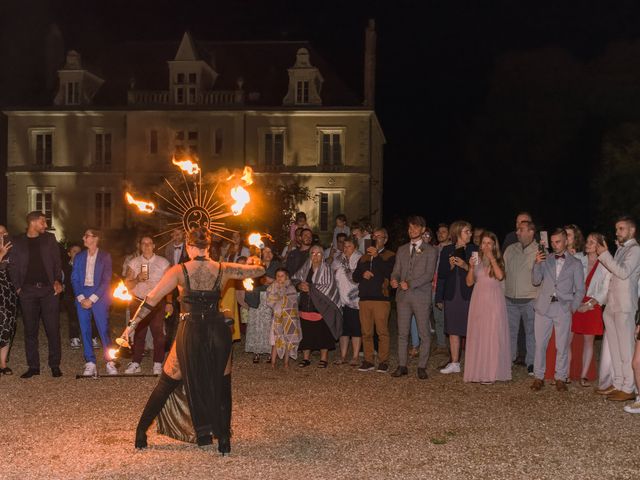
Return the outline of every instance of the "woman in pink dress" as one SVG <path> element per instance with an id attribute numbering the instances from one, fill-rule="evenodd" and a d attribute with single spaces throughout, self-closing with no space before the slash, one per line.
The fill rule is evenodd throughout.
<path id="1" fill-rule="evenodd" d="M 495 234 L 486 230 L 481 236 L 479 255 L 470 259 L 466 282 L 469 287 L 474 286 L 469 308 L 464 375 L 464 382 L 478 382 L 490 385 L 496 381 L 511 381 L 511 360 L 509 331 L 504 293 L 500 282 L 504 279 L 504 264 Z"/>

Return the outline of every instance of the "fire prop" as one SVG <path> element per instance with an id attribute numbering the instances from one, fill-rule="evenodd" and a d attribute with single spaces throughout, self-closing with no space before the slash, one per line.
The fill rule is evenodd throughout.
<path id="1" fill-rule="evenodd" d="M 254 287 L 254 282 L 252 278 L 247 278 L 242 281 L 243 285 L 246 291 L 253 291 Z"/>
<path id="2" fill-rule="evenodd" d="M 136 205 L 140 212 L 147 213 L 152 213 L 155 209 L 154 203 L 137 200 L 129 193 L 127 191 L 126 195 L 126 199 L 129 204 Z"/>
<path id="3" fill-rule="evenodd" d="M 125 301 L 131 301 L 133 297 L 132 296 L 128 291 L 128 290 L 124 284 L 125 283 L 121 280 L 115 289 L 113 293 L 113 297 L 120 300 Z"/>
<path id="4" fill-rule="evenodd" d="M 249 245 L 255 246 L 260 249 L 264 249 L 264 242 L 262 242 L 262 235 L 259 233 L 253 233 L 248 236 L 248 241 Z"/>

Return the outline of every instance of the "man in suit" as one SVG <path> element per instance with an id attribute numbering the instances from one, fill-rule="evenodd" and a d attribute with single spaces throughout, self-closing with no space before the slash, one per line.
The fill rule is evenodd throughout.
<path id="1" fill-rule="evenodd" d="M 423 241 L 422 236 L 426 228 L 426 220 L 420 216 L 411 216 L 408 221 L 408 231 L 410 242 L 400 247 L 396 255 L 396 260 L 391 277 L 391 287 L 397 289 L 396 297 L 398 328 L 398 366 L 391 376 L 399 377 L 407 374 L 408 339 L 412 316 L 415 316 L 420 340 L 420 349 L 417 374 L 419 379 L 428 379 L 426 368 L 430 349 L 430 318 L 432 285 L 438 256 L 438 252 L 436 248 Z"/>
<path id="2" fill-rule="evenodd" d="M 101 235 L 99 230 L 91 228 L 86 230 L 83 239 L 86 249 L 77 254 L 74 259 L 71 277 L 71 281 L 76 300 L 76 308 L 80 325 L 85 363 L 84 376 L 93 376 L 97 374 L 96 359 L 91 340 L 92 336 L 91 318 L 93 317 L 102 344 L 106 366 L 106 370 L 109 375 L 114 375 L 118 373 L 117 369 L 108 352 L 112 344 L 109 333 L 109 308 L 111 303 L 110 286 L 112 274 L 112 262 L 110 254 L 98 247 Z"/>
<path id="3" fill-rule="evenodd" d="M 556 389 L 560 391 L 567 391 L 566 382 L 568 375 L 568 356 L 572 315 L 581 304 L 585 291 L 585 284 L 582 263 L 567 252 L 567 235 L 564 229 L 556 229 L 551 235 L 550 242 L 554 254 L 549 255 L 538 250 L 532 272 L 532 284 L 540 287 L 534 306 L 535 314 L 534 325 L 535 337 L 534 380 L 531 389 L 538 392 L 544 385 L 544 377 L 546 365 L 546 351 L 553 329 L 555 329 L 556 355 L 555 375 Z"/>
<path id="4" fill-rule="evenodd" d="M 29 378 L 40 373 L 40 362 L 38 344 L 38 336 L 40 317 L 42 319 L 47 337 L 49 353 L 48 362 L 53 377 L 60 377 L 61 346 L 59 312 L 59 295 L 62 291 L 62 274 L 60 250 L 54 234 L 46 232 L 47 224 L 45 215 L 37 210 L 27 214 L 27 233 L 13 238 L 9 269 L 12 281 L 20 300 L 25 330 L 25 346 L 28 369 L 20 378 Z"/>
<path id="5" fill-rule="evenodd" d="M 189 260 L 184 240 L 185 234 L 183 228 L 176 228 L 171 235 L 171 242 L 165 247 L 164 256 L 169 262 L 170 266 L 181 264 Z M 178 299 L 179 293 L 176 287 L 169 297 L 173 308 L 173 313 L 164 319 L 165 337 L 165 351 L 169 351 L 175 337 L 178 321 L 178 316 L 180 312 L 180 308 Z"/>
<path id="6" fill-rule="evenodd" d="M 640 246 L 635 239 L 636 229 L 635 221 L 629 217 L 621 217 L 616 223 L 616 237 L 619 247 L 612 257 L 606 244 L 595 246 L 599 261 L 612 273 L 604 315 L 604 321 L 614 374 L 612 386 L 597 393 L 606 394 L 609 400 L 620 401 L 631 400 L 635 398 L 634 392 L 635 388 L 632 366 L 632 360 L 634 349 L 635 314 L 638 307 L 638 280 L 640 276 Z"/>

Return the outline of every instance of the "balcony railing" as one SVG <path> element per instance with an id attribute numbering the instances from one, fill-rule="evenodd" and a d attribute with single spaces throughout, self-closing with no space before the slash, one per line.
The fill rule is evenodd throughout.
<path id="1" fill-rule="evenodd" d="M 245 92 L 241 90 L 229 91 L 215 90 L 199 93 L 196 97 L 194 102 L 189 101 L 188 93 L 185 91 L 185 102 L 179 104 L 173 100 L 169 91 L 156 91 L 130 90 L 128 93 L 128 105 L 135 105 L 154 106 L 162 105 L 193 106 L 220 106 L 243 105 L 245 100 Z"/>

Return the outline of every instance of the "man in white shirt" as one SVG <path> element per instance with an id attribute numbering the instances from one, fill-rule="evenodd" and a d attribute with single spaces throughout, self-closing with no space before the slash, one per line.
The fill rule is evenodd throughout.
<path id="1" fill-rule="evenodd" d="M 638 280 L 640 276 L 640 246 L 635 239 L 636 229 L 636 223 L 629 217 L 621 217 L 616 223 L 616 238 L 619 246 L 614 256 L 611 255 L 606 244 L 595 246 L 599 261 L 612 274 L 608 291 L 606 307 L 603 315 L 614 375 L 612 386 L 597 393 L 606 394 L 609 400 L 622 401 L 634 399 L 635 382 L 633 377 L 632 360 L 634 348 L 635 313 L 638 307 Z"/>
<path id="2" fill-rule="evenodd" d="M 126 285 L 135 298 L 132 305 L 134 311 L 142 303 L 147 295 L 159 282 L 170 265 L 168 259 L 154 254 L 155 245 L 151 236 L 144 236 L 139 239 L 141 254 L 130 261 L 127 268 Z M 162 364 L 165 354 L 164 314 L 172 315 L 173 307 L 169 297 L 166 302 L 160 302 L 138 326 L 134 332 L 133 357 L 125 370 L 125 374 L 141 373 L 140 365 L 144 352 L 146 332 L 150 326 L 153 339 L 153 375 L 160 375 L 162 371 Z"/>

